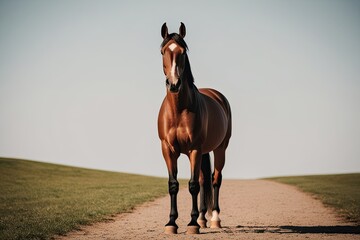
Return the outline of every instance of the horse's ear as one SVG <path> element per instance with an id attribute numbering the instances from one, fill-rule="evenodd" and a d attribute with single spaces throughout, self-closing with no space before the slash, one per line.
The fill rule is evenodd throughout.
<path id="1" fill-rule="evenodd" d="M 162 26 L 161 30 L 161 34 L 164 40 L 167 36 L 168 34 L 168 29 L 166 25 L 166 21 Z"/>
<path id="2" fill-rule="evenodd" d="M 181 22 L 181 25 L 179 29 L 179 34 L 183 39 L 185 37 L 186 33 L 186 28 L 184 24 L 184 23 Z"/>

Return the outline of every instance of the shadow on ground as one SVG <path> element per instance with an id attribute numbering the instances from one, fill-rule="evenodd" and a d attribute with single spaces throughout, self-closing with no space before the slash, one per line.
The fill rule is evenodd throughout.
<path id="1" fill-rule="evenodd" d="M 280 233 L 289 234 L 293 233 L 302 234 L 360 234 L 360 225 L 352 226 L 243 226 L 239 225 L 235 228 L 235 232 L 252 233 Z M 224 229 L 226 232 L 226 227 Z M 234 232 L 234 230 L 230 231 Z"/>

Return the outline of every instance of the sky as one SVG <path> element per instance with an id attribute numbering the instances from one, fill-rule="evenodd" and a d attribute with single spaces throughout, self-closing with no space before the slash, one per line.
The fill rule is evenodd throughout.
<path id="1" fill-rule="evenodd" d="M 190 48 L 188 54 L 197 88 L 208 87 L 217 89 L 229 99 L 233 114 L 233 132 L 228 149 L 223 177 L 243 179 L 273 176 L 360 172 L 360 2 L 347 0 L 285 1 L 280 0 L 230 1 L 115 1 L 55 0 L 6 1 L 0 0 L 0 156 L 20 158 L 83 167 L 166 177 L 167 173 L 157 134 L 157 114 L 166 92 L 160 50 L 161 39 L 160 26 L 166 21 L 170 32 L 177 32 L 182 21 L 187 29 L 185 40 Z M 181 156 L 179 162 L 179 177 L 190 177 L 190 167 L 187 157 Z"/>

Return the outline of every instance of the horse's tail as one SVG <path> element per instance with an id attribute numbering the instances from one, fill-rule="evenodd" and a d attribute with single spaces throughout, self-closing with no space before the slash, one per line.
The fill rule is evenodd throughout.
<path id="1" fill-rule="evenodd" d="M 213 200 L 212 181 L 211 169 L 210 154 L 208 153 L 204 154 L 202 156 L 201 170 L 203 174 L 203 181 L 204 201 L 204 205 L 206 208 L 208 213 L 211 214 L 213 206 Z"/>

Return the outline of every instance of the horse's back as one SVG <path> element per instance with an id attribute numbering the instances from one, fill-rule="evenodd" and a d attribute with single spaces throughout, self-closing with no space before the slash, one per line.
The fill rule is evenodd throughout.
<path id="1" fill-rule="evenodd" d="M 219 139 L 219 136 L 222 136 L 222 140 L 220 144 L 226 148 L 228 144 L 229 140 L 231 136 L 231 110 L 229 102 L 223 94 L 216 90 L 208 88 L 200 88 L 199 91 L 203 96 L 207 107 L 208 117 L 208 141 L 211 142 L 216 139 Z M 208 145 L 213 145 L 212 143 Z"/>

